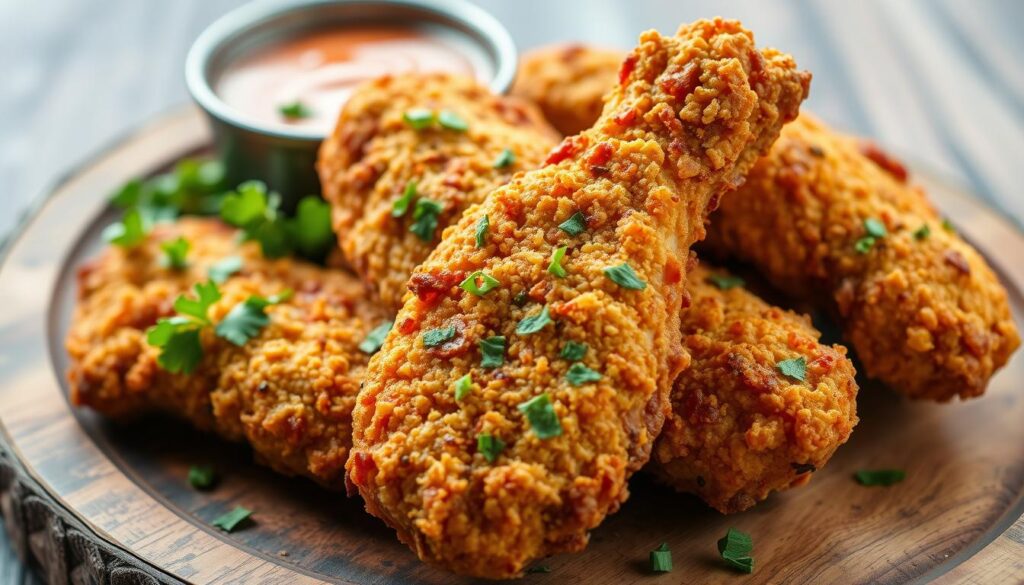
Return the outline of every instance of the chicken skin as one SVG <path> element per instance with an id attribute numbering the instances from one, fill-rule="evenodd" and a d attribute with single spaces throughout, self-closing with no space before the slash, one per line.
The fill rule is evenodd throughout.
<path id="1" fill-rule="evenodd" d="M 463 215 L 409 281 L 412 290 L 380 352 L 371 360 L 353 417 L 353 449 L 347 476 L 363 497 L 370 512 L 386 520 L 422 559 L 462 574 L 494 578 L 517 577 L 531 560 L 556 552 L 581 549 L 590 530 L 625 501 L 628 476 L 645 464 L 668 409 L 672 381 L 688 360 L 680 344 L 679 322 L 689 245 L 703 236 L 705 215 L 772 143 L 783 123 L 794 118 L 809 86 L 809 74 L 797 71 L 791 58 L 772 50 L 757 52 L 751 34 L 734 21 L 714 20 L 682 27 L 674 38 L 644 32 L 639 47 L 625 60 L 619 81 L 595 127 L 562 143 L 539 169 L 520 174 Z"/>
<path id="2" fill-rule="evenodd" d="M 508 180 L 518 171 L 536 166 L 559 138 L 534 106 L 513 98 L 496 96 L 470 78 L 440 74 L 383 78 L 372 82 L 353 95 L 343 109 L 334 131 L 322 145 L 317 164 L 325 198 L 332 203 L 334 227 L 346 259 L 385 305 L 395 311 L 401 307 L 407 281 L 414 268 L 424 260 L 440 239 L 443 227 L 456 221 L 466 206 L 467 193 L 485 193 Z"/>
<path id="3" fill-rule="evenodd" d="M 930 204 L 923 190 L 910 184 L 904 167 L 868 142 L 837 134 L 807 114 L 788 126 L 768 156 L 755 165 L 744 187 L 725 200 L 713 219 L 707 245 L 712 251 L 752 263 L 780 289 L 825 305 L 836 314 L 867 375 L 912 398 L 947 401 L 958 396 L 964 399 L 981 395 L 994 372 L 1004 364 L 1021 342 L 1010 313 L 1006 292 L 982 256 L 955 233 Z"/>
<path id="4" fill-rule="evenodd" d="M 746 510 L 775 491 L 806 484 L 848 438 L 857 421 L 855 372 L 844 347 L 819 344 L 820 335 L 807 317 L 770 305 L 734 282 L 723 270 L 700 267 L 690 271 L 687 284 L 693 302 L 682 314 L 683 345 L 691 357 L 691 366 L 677 378 L 671 394 L 672 410 L 657 441 L 648 469 L 672 488 L 696 494 L 723 514 Z"/>
<path id="5" fill-rule="evenodd" d="M 371 329 L 386 321 L 383 313 L 367 299 L 358 280 L 341 271 L 328 271 L 296 260 L 265 260 L 255 242 L 238 244 L 237 232 L 215 219 L 184 218 L 173 224 L 158 224 L 143 243 L 129 250 L 113 246 L 79 271 L 79 300 L 65 346 L 72 360 L 69 375 L 72 402 L 118 418 L 146 411 L 165 411 L 232 440 L 249 442 L 260 461 L 285 474 L 306 476 L 326 486 L 341 487 L 351 439 L 351 412 L 368 356 L 357 347 Z M 166 372 L 156 363 L 160 350 L 146 343 L 146 330 L 160 318 L 172 315 L 174 299 L 206 279 L 209 268 L 218 262 L 235 255 L 242 260 L 238 272 L 219 285 L 222 296 L 209 311 L 215 322 L 251 295 L 270 296 L 290 289 L 295 292 L 288 301 L 266 308 L 271 323 L 241 348 L 205 330 L 200 334 L 205 356 L 192 374 Z M 161 243 L 183 236 L 191 245 L 188 268 L 177 270 L 161 266 Z"/>

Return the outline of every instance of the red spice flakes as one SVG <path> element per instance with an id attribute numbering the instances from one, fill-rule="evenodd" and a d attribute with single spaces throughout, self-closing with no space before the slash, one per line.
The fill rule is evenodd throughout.
<path id="1" fill-rule="evenodd" d="M 364 487 L 368 478 L 371 473 L 375 472 L 377 468 L 372 456 L 362 452 L 357 452 L 352 455 L 351 461 L 346 478 L 346 483 L 350 483 L 358 487 Z"/>
<path id="2" fill-rule="evenodd" d="M 609 162 L 614 152 L 612 146 L 607 142 L 601 142 L 592 150 L 588 158 L 588 164 L 595 166 L 604 166 Z"/>
<path id="3" fill-rule="evenodd" d="M 415 319 L 411 318 L 407 318 L 399 324 L 398 330 L 401 334 L 406 335 L 413 333 L 418 327 L 418 323 Z"/>
<path id="4" fill-rule="evenodd" d="M 581 150 L 584 145 L 581 144 L 581 137 L 577 136 L 571 136 L 564 139 L 561 144 L 550 153 L 545 161 L 545 165 L 557 164 L 572 157 Z"/>
<path id="5" fill-rule="evenodd" d="M 616 124 L 622 127 L 628 127 L 633 125 L 637 116 L 636 109 L 630 108 L 617 114 L 613 119 Z"/>
<path id="6" fill-rule="evenodd" d="M 452 271 L 445 269 L 436 274 L 432 273 L 415 273 L 408 282 L 408 288 L 416 295 L 419 300 L 429 306 L 435 305 L 448 294 L 453 287 L 465 279 L 463 271 Z"/>
<path id="7" fill-rule="evenodd" d="M 891 175 L 898 181 L 902 183 L 906 183 L 908 178 L 908 171 L 900 162 L 881 150 L 878 146 L 871 142 L 867 141 L 862 141 L 860 145 L 860 150 L 862 154 Z"/>
<path id="8" fill-rule="evenodd" d="M 664 267 L 663 274 L 664 283 L 668 285 L 678 284 L 682 279 L 682 268 L 679 262 L 673 258 L 669 258 Z"/>
<path id="9" fill-rule="evenodd" d="M 534 301 L 539 303 L 544 301 L 548 293 L 551 289 L 551 283 L 545 280 L 537 282 L 529 291 L 528 294 L 529 298 Z"/>
<path id="10" fill-rule="evenodd" d="M 944 253 L 944 259 L 946 263 L 952 266 L 964 275 L 969 275 L 971 272 L 970 266 L 965 257 L 958 251 L 950 249 Z"/>
<path id="11" fill-rule="evenodd" d="M 669 132 L 673 135 L 679 135 L 683 133 L 683 125 L 676 113 L 672 109 L 665 108 L 658 111 L 658 118 Z"/>
<path id="12" fill-rule="evenodd" d="M 687 96 L 694 91 L 699 84 L 700 80 L 701 70 L 697 63 L 691 61 L 685 65 L 681 72 L 674 72 L 665 77 L 659 84 L 662 90 L 680 102 L 684 101 Z"/>
<path id="13" fill-rule="evenodd" d="M 627 56 L 620 67 L 619 76 L 619 81 L 620 85 L 625 85 L 635 68 L 638 58 L 637 54 L 634 52 Z"/>

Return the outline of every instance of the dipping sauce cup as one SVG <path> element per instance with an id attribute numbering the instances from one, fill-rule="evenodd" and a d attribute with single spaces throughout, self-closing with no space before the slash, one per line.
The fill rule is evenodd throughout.
<path id="1" fill-rule="evenodd" d="M 354 88 L 366 80 L 389 74 L 442 71 L 473 76 L 497 93 L 503 93 L 512 82 L 516 68 L 517 52 L 508 32 L 492 15 L 465 0 L 264 0 L 242 6 L 214 22 L 193 44 L 186 62 L 186 81 L 191 95 L 210 118 L 217 154 L 225 163 L 229 185 L 257 178 L 282 195 L 282 208 L 290 213 L 299 198 L 321 192 L 314 166 L 320 143 L 333 129 L 341 107 Z"/>

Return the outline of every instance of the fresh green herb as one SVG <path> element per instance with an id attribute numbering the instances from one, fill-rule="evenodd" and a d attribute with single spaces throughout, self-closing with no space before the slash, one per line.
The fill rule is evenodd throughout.
<path id="1" fill-rule="evenodd" d="M 165 266 L 177 270 L 181 270 L 187 267 L 187 254 L 191 244 L 183 237 L 178 237 L 177 239 L 162 242 L 160 246 L 165 256 L 161 259 L 161 263 Z"/>
<path id="2" fill-rule="evenodd" d="M 178 313 L 191 319 L 202 325 L 208 325 L 212 324 L 208 314 L 209 308 L 222 297 L 216 284 L 211 281 L 204 283 L 197 283 L 193 286 L 197 299 L 191 299 L 183 295 L 179 295 L 172 306 Z"/>
<path id="3" fill-rule="evenodd" d="M 666 573 L 671 571 L 673 567 L 671 553 L 668 547 L 667 543 L 662 543 L 659 547 L 650 552 L 650 563 L 651 571 L 657 573 Z"/>
<path id="4" fill-rule="evenodd" d="M 132 208 L 125 213 L 121 220 L 110 225 L 102 232 L 103 239 L 109 243 L 126 248 L 131 248 L 136 246 L 144 240 L 148 231 L 147 223 L 138 209 Z"/>
<path id="5" fill-rule="evenodd" d="M 326 257 L 327 253 L 338 244 L 331 226 L 331 208 L 322 198 L 315 196 L 307 196 L 300 200 L 296 209 L 295 217 L 287 222 L 289 237 L 292 246 L 302 257 L 321 263 Z"/>
<path id="6" fill-rule="evenodd" d="M 292 291 L 288 290 L 280 294 L 265 298 L 253 295 L 234 306 L 215 328 L 216 335 L 225 339 L 237 346 L 244 346 L 249 340 L 258 335 L 260 331 L 270 323 L 270 319 L 265 310 L 268 306 L 280 303 L 291 297 Z"/>
<path id="7" fill-rule="evenodd" d="M 500 281 L 482 271 L 476 271 L 468 276 L 460 285 L 462 289 L 476 296 L 480 297 L 500 286 Z"/>
<path id="8" fill-rule="evenodd" d="M 784 375 L 800 381 L 806 381 L 806 369 L 807 363 L 805 357 L 799 356 L 800 357 L 779 361 L 776 366 L 779 371 Z"/>
<path id="9" fill-rule="evenodd" d="M 941 225 L 944 230 L 951 233 L 956 233 L 956 228 L 947 218 L 943 218 Z"/>
<path id="10" fill-rule="evenodd" d="M 367 354 L 372 355 L 379 351 L 383 344 L 387 335 L 394 324 L 390 321 L 386 321 L 376 327 L 368 333 L 358 347 L 362 352 Z"/>
<path id="11" fill-rule="evenodd" d="M 551 573 L 552 569 L 546 565 L 540 565 L 531 567 L 526 570 L 526 574 L 544 574 Z"/>
<path id="12" fill-rule="evenodd" d="M 499 438 L 490 434 L 480 434 L 477 438 L 477 447 L 479 451 L 489 463 L 494 463 L 500 454 L 504 449 L 507 444 Z"/>
<path id="13" fill-rule="evenodd" d="M 504 362 L 506 339 L 504 336 L 493 336 L 480 340 L 478 343 L 482 357 L 480 366 L 483 368 L 496 368 L 502 366 Z"/>
<path id="14" fill-rule="evenodd" d="M 916 240 L 921 241 L 930 237 L 931 232 L 929 224 L 924 224 L 912 233 Z"/>
<path id="15" fill-rule="evenodd" d="M 551 260 L 548 267 L 548 272 L 560 278 L 564 278 L 567 276 L 567 272 L 561 264 L 561 262 L 567 250 L 567 246 L 562 246 L 555 249 L 552 254 Z"/>
<path id="16" fill-rule="evenodd" d="M 586 355 L 588 348 L 587 344 L 570 340 L 564 345 L 560 354 L 562 358 L 566 359 L 573 362 L 582 360 Z"/>
<path id="17" fill-rule="evenodd" d="M 193 159 L 184 159 L 177 164 L 172 172 L 144 181 L 138 179 L 130 181 L 111 197 L 112 204 L 123 209 L 136 209 L 141 213 L 144 220 L 151 222 L 173 219 L 182 213 L 199 214 L 214 214 L 219 211 L 221 200 L 220 194 L 224 189 L 225 169 L 219 161 L 200 161 Z"/>
<path id="18" fill-rule="evenodd" d="M 574 386 L 579 386 L 586 383 L 599 381 L 602 377 L 600 373 L 589 368 L 580 362 L 575 362 L 568 370 L 566 374 L 566 378 L 569 383 Z"/>
<path id="19" fill-rule="evenodd" d="M 456 334 L 456 330 L 454 326 L 450 326 L 428 330 L 422 336 L 424 347 L 436 347 L 454 338 Z"/>
<path id="20" fill-rule="evenodd" d="M 883 238 L 887 236 L 887 230 L 885 224 L 881 221 L 875 218 L 866 218 L 863 223 L 867 234 L 877 239 Z"/>
<path id="21" fill-rule="evenodd" d="M 548 393 L 544 393 L 520 404 L 516 407 L 526 416 L 535 435 L 542 440 L 560 436 L 563 430 Z"/>
<path id="22" fill-rule="evenodd" d="M 514 164 L 516 158 L 513 150 L 505 147 L 492 164 L 493 168 L 498 169 L 504 168 Z"/>
<path id="23" fill-rule="evenodd" d="M 486 214 L 477 221 L 475 231 L 475 237 L 476 247 L 480 248 L 484 247 L 489 228 L 489 216 Z"/>
<path id="24" fill-rule="evenodd" d="M 642 281 L 630 265 L 625 263 L 619 265 L 608 267 L 603 270 L 605 276 L 623 288 L 634 290 L 644 290 L 647 286 L 646 282 Z"/>
<path id="25" fill-rule="evenodd" d="M 860 470 L 855 473 L 855 478 L 858 483 L 863 486 L 891 486 L 904 480 L 906 475 L 904 471 L 893 469 L 886 469 L 884 470 Z"/>
<path id="26" fill-rule="evenodd" d="M 312 116 L 312 110 L 299 100 L 296 100 L 279 106 L 279 111 L 282 116 L 289 119 L 302 119 Z"/>
<path id="27" fill-rule="evenodd" d="M 549 313 L 549 308 L 545 305 L 539 313 L 524 318 L 517 324 L 516 333 L 519 335 L 528 335 L 538 332 L 548 324 L 552 322 Z"/>
<path id="28" fill-rule="evenodd" d="M 251 517 L 251 511 L 241 506 L 236 506 L 233 510 L 215 519 L 212 523 L 212 525 L 228 533 L 232 532 L 241 524 Z"/>
<path id="29" fill-rule="evenodd" d="M 734 528 L 730 528 L 725 536 L 718 541 L 718 549 L 722 559 L 725 560 L 727 565 L 731 568 L 744 573 L 753 573 L 754 559 L 750 556 L 753 548 L 752 539 L 748 534 L 739 531 Z"/>
<path id="30" fill-rule="evenodd" d="M 213 466 L 205 465 L 194 465 L 190 467 L 188 474 L 188 480 L 191 486 L 198 490 L 208 490 L 216 483 L 216 474 Z"/>
<path id="31" fill-rule="evenodd" d="M 410 207 L 417 196 L 417 182 L 410 179 L 407 183 L 402 195 L 392 203 L 392 208 L 391 215 L 396 218 L 403 217 L 407 212 Z"/>
<path id="32" fill-rule="evenodd" d="M 422 108 L 417 108 L 406 111 L 403 115 L 403 121 L 415 130 L 422 130 L 433 124 L 435 120 L 435 115 L 431 110 Z"/>
<path id="33" fill-rule="evenodd" d="M 438 217 L 444 207 L 439 203 L 428 199 L 420 198 L 416 203 L 413 216 L 414 222 L 410 227 L 410 231 L 415 234 L 423 241 L 428 242 L 433 240 L 438 224 Z"/>
<path id="34" fill-rule="evenodd" d="M 217 284 L 221 284 L 234 274 L 240 271 L 243 266 L 243 261 L 241 257 L 237 256 L 229 256 L 215 263 L 208 268 L 208 277 Z"/>
<path id="35" fill-rule="evenodd" d="M 206 283 L 197 283 L 194 288 L 197 299 L 190 299 L 183 294 L 178 296 L 173 305 L 177 315 L 159 319 L 156 324 L 146 331 L 147 344 L 162 349 L 156 361 L 160 367 L 171 373 L 192 373 L 204 356 L 199 333 L 202 328 L 211 324 L 208 312 L 210 306 L 220 299 L 221 295 L 215 283 L 211 281 Z"/>
<path id="36" fill-rule="evenodd" d="M 472 378 L 470 374 L 466 374 L 456 381 L 454 387 L 454 396 L 456 401 L 461 401 L 469 395 L 472 389 Z"/>
<path id="37" fill-rule="evenodd" d="M 145 185 L 143 181 L 139 179 L 133 179 L 124 184 L 115 194 L 110 197 L 110 203 L 120 208 L 125 209 L 136 207 L 142 204 L 142 201 Z"/>
<path id="38" fill-rule="evenodd" d="M 712 274 L 708 276 L 707 281 L 715 285 L 720 290 L 728 290 L 733 288 L 745 286 L 745 281 L 740 277 L 732 275 Z"/>
<path id="39" fill-rule="evenodd" d="M 860 254 L 867 254 L 872 249 L 877 239 L 871 236 L 866 236 L 857 240 L 854 245 L 854 249 Z"/>
<path id="40" fill-rule="evenodd" d="M 442 110 L 438 116 L 438 121 L 443 128 L 459 132 L 464 132 L 468 130 L 468 123 L 460 116 L 456 113 L 450 110 Z"/>
<path id="41" fill-rule="evenodd" d="M 226 222 L 241 229 L 245 240 L 253 240 L 258 242 L 264 255 L 269 258 L 277 258 L 290 253 L 292 248 L 285 218 L 278 213 L 280 198 L 276 193 L 268 193 L 264 183 L 257 181 L 248 181 L 240 185 L 236 190 L 225 195 L 221 210 L 221 218 Z"/>
<path id="42" fill-rule="evenodd" d="M 558 228 L 571 236 L 576 236 L 586 230 L 587 226 L 586 218 L 582 212 L 577 211 L 568 219 L 559 225 Z"/>

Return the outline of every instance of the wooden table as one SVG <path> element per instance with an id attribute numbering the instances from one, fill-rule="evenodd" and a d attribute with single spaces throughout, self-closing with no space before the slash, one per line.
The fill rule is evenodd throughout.
<path id="1" fill-rule="evenodd" d="M 1020 224 L 1024 221 L 1024 198 L 1018 193 L 1024 179 L 1024 65 L 1018 57 L 1024 50 L 1018 26 L 1024 19 L 1024 4 L 1008 0 L 922 0 L 899 2 L 720 1 L 703 5 L 675 0 L 479 0 L 510 28 L 521 48 L 570 39 L 627 48 L 645 27 L 669 31 L 682 21 L 717 14 L 740 18 L 759 35 L 759 42 L 791 51 L 815 75 L 808 107 L 836 126 L 877 139 L 880 143 L 963 184 Z M 36 0 L 0 3 L 0 70 L 5 75 L 0 91 L 0 235 L 10 231 L 36 196 L 96 151 L 158 113 L 188 100 L 182 73 L 184 57 L 192 40 L 209 22 L 241 2 L 237 0 L 180 0 L 173 2 L 126 0 Z M 0 532 L 0 583 L 34 583 L 36 579 L 20 566 Z"/>

